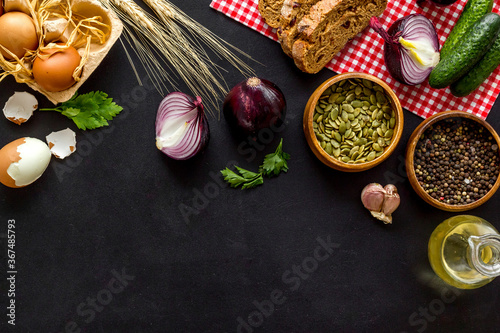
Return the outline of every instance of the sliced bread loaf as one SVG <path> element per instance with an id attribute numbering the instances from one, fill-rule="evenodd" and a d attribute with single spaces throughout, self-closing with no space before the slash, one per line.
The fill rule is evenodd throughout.
<path id="1" fill-rule="evenodd" d="M 369 25 L 371 17 L 381 15 L 385 9 L 387 4 L 387 0 L 322 0 L 312 7 L 309 14 L 302 18 L 298 25 L 299 37 L 293 44 L 292 51 L 292 56 L 297 67 L 303 71 L 309 73 L 317 73 L 344 47 L 346 43 Z"/>
<path id="2" fill-rule="evenodd" d="M 292 58 L 292 46 L 299 33 L 297 29 L 299 23 L 304 16 L 308 15 L 312 6 L 321 0 L 285 0 L 281 9 L 281 12 L 279 20 L 279 27 L 277 31 L 278 38 L 284 52 Z"/>
<path id="3" fill-rule="evenodd" d="M 280 25 L 279 21 L 282 7 L 285 0 L 259 0 L 258 4 L 258 8 L 261 15 L 265 22 L 270 26 L 277 29 Z"/>

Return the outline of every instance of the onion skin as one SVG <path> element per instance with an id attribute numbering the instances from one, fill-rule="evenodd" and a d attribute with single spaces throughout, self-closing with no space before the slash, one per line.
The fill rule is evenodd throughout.
<path id="1" fill-rule="evenodd" d="M 400 46 L 396 38 L 392 37 L 395 41 L 393 43 L 389 42 L 385 42 L 384 47 L 384 58 L 386 65 L 386 67 L 391 75 L 397 80 L 401 83 L 406 84 L 404 80 L 400 60 L 402 56 Z M 390 36 L 398 36 L 402 34 L 406 21 L 407 17 L 396 20 L 387 31 Z"/>
<path id="2" fill-rule="evenodd" d="M 253 77 L 238 84 L 232 88 L 225 98 L 223 105 L 223 112 L 226 120 L 231 128 L 235 130 L 237 134 L 254 135 L 259 131 L 265 128 L 269 128 L 274 126 L 278 127 L 282 125 L 286 114 L 286 102 L 283 94 L 279 87 L 268 80 Z"/>

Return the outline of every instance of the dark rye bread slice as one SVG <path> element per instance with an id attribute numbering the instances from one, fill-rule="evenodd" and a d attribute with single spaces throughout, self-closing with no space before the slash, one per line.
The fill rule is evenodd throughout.
<path id="1" fill-rule="evenodd" d="M 317 73 L 343 48 L 348 41 L 354 37 L 368 26 L 372 16 L 378 16 L 383 13 L 387 4 L 387 0 L 358 0 L 356 5 L 349 6 L 346 10 L 340 11 L 330 10 L 326 15 L 322 12 L 320 7 L 318 12 L 313 12 L 313 8 L 308 16 L 304 17 L 299 24 L 300 38 L 295 41 L 292 48 L 292 53 L 294 61 L 297 67 L 303 71 L 309 73 Z M 321 2 L 331 1 L 329 0 L 323 0 L 315 5 L 320 6 Z"/>
<path id="2" fill-rule="evenodd" d="M 277 29 L 280 25 L 279 21 L 282 5 L 283 7 L 284 0 L 259 0 L 258 4 L 258 8 L 261 15 L 265 22 L 270 26 Z"/>
<path id="3" fill-rule="evenodd" d="M 278 39 L 284 52 L 292 58 L 292 46 L 299 34 L 297 27 L 302 18 L 308 14 L 309 14 L 311 7 L 321 0 L 285 0 L 281 9 L 281 14 L 279 20 L 279 24 L 280 26 L 277 31 Z"/>

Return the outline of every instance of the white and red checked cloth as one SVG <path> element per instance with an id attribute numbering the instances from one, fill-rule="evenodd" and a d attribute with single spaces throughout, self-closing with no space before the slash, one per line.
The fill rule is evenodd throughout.
<path id="1" fill-rule="evenodd" d="M 466 97 L 458 98 L 453 96 L 448 89 L 437 90 L 430 88 L 427 82 L 416 86 L 407 86 L 399 83 L 391 77 L 385 66 L 383 56 L 383 40 L 371 28 L 367 28 L 347 44 L 345 48 L 326 66 L 337 73 L 350 72 L 365 72 L 376 76 L 388 83 L 397 94 L 404 108 L 422 117 L 426 118 L 437 112 L 448 110 L 461 110 L 470 112 L 484 119 L 486 118 L 493 105 L 500 90 L 500 68 L 496 69 L 485 83 L 472 94 Z M 387 8 L 379 18 L 381 23 L 386 29 L 397 19 L 413 13 L 421 13 L 434 23 L 442 46 L 462 11 L 467 0 L 459 0 L 455 4 L 445 7 L 438 7 L 429 2 L 422 7 L 418 7 L 415 0 L 389 0 Z M 215 9 L 274 40 L 277 41 L 276 31 L 263 22 L 258 10 L 258 0 L 213 0 L 210 6 Z M 499 7 L 496 3 L 493 11 L 499 13 Z"/>

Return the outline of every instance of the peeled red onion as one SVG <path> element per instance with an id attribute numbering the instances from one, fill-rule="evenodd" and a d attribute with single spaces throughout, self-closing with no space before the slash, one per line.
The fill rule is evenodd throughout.
<path id="1" fill-rule="evenodd" d="M 371 27 L 384 39 L 384 56 L 385 64 L 389 72 L 395 79 L 404 84 L 411 85 L 415 85 L 423 82 L 440 60 L 439 55 L 439 40 L 434 26 L 431 21 L 421 14 L 411 14 L 395 21 L 386 32 L 376 17 L 373 17 L 370 22 Z"/>
<path id="2" fill-rule="evenodd" d="M 156 127 L 156 145 L 163 153 L 172 158 L 178 160 L 185 160 L 194 156 L 205 148 L 209 140 L 209 125 L 205 114 L 203 105 L 200 97 L 195 98 L 180 92 L 174 92 L 167 95 L 160 104 L 158 111 L 155 125 Z"/>
<path id="3" fill-rule="evenodd" d="M 225 118 L 231 127 L 241 134 L 250 135 L 256 134 L 259 130 L 275 126 L 278 127 L 283 123 L 286 113 L 286 103 L 284 95 L 278 86 L 268 80 L 252 77 L 240 83 L 233 87 L 226 97 L 223 104 L 223 110 Z"/>

